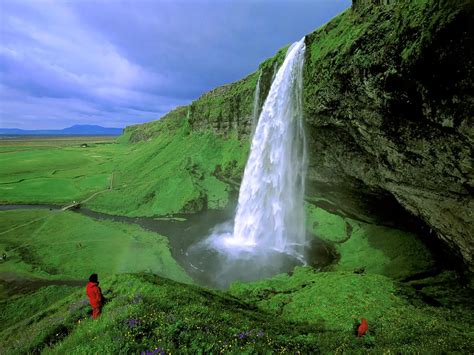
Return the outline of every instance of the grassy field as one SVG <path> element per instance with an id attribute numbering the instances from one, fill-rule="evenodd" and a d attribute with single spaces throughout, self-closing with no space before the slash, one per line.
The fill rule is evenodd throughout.
<path id="1" fill-rule="evenodd" d="M 351 272 L 315 272 L 309 268 L 296 268 L 291 276 L 283 275 L 251 284 L 233 284 L 230 294 L 257 305 L 259 309 L 279 315 L 282 319 L 294 322 L 311 324 L 321 330 L 317 337 L 318 346 L 326 353 L 417 353 L 430 354 L 451 352 L 468 353 L 474 351 L 474 322 L 471 316 L 474 309 L 474 304 L 470 298 L 470 292 L 458 286 L 451 289 L 452 285 L 449 280 L 453 274 L 443 275 L 428 282 L 436 286 L 430 292 L 417 292 L 409 286 L 396 283 L 391 279 L 381 275 L 371 274 L 358 275 Z M 362 339 L 354 337 L 354 322 L 363 317 L 368 320 L 370 330 L 367 336 Z M 432 303 L 428 304 L 427 299 L 432 297 Z M 440 290 L 446 294 L 440 296 Z"/>
<path id="2" fill-rule="evenodd" d="M 115 143 L 114 139 L 107 137 L 85 137 L 63 138 L 46 137 L 9 140 L 4 139 L 0 140 L 0 164 L 2 168 L 0 172 L 0 203 L 65 204 L 75 200 L 85 199 L 93 193 L 110 187 L 113 177 L 113 159 L 121 154 L 121 146 Z M 84 143 L 87 147 L 81 147 Z"/>
<path id="3" fill-rule="evenodd" d="M 128 152 L 115 159 L 116 171 L 113 191 L 99 196 L 89 204 L 93 209 L 107 213 L 131 216 L 150 216 L 181 212 L 196 212 L 206 208 L 223 208 L 228 202 L 230 187 L 215 176 L 218 175 L 237 176 L 244 170 L 248 149 L 248 144 L 241 142 L 236 137 L 222 138 L 210 132 L 191 132 L 186 119 L 182 117 L 174 127 L 170 128 L 163 124 L 156 137 L 136 143 L 123 143 Z"/>
<path id="4" fill-rule="evenodd" d="M 0 211 L 0 251 L 6 251 L 8 258 L 6 262 L 0 263 L 0 279 L 17 281 L 32 278 L 64 280 L 63 279 L 87 280 L 88 276 L 95 272 L 105 277 L 118 273 L 147 271 L 183 282 L 192 282 L 189 277 L 171 256 L 167 238 L 144 230 L 137 226 L 107 221 L 99 221 L 73 212 L 53 210 L 37 209 L 33 210 Z"/>
<path id="5" fill-rule="evenodd" d="M 73 212 L 42 208 L 23 210 L 0 211 L 0 252 L 7 251 L 8 259 L 0 264 L 0 348 L 0 353 L 95 353 L 140 352 L 149 353 L 198 352 L 263 353 L 284 352 L 317 353 L 438 353 L 447 352 L 470 353 L 474 351 L 474 334 L 472 290 L 462 287 L 455 273 L 447 272 L 402 284 L 398 281 L 417 274 L 433 272 L 435 265 L 432 255 L 414 234 L 391 228 L 365 223 L 333 214 L 308 203 L 307 231 L 334 245 L 339 261 L 323 272 L 317 272 L 309 267 L 298 268 L 292 273 L 249 284 L 235 283 L 228 292 L 210 290 L 191 285 L 191 279 L 172 257 L 166 237 L 144 230 L 137 225 L 98 220 Z M 244 167 L 249 145 L 233 137 L 221 137 L 209 132 L 191 132 L 187 120 L 183 118 L 153 126 L 153 136 L 132 142 L 130 132 L 116 140 L 88 140 L 84 148 L 82 138 L 50 141 L 45 140 L 0 142 L 0 163 L 5 167 L 0 174 L 0 202 L 5 203 L 68 204 L 71 200 L 84 201 L 86 207 L 112 214 L 132 216 L 156 216 L 225 206 Z M 89 306 L 82 286 L 63 284 L 67 280 L 85 280 L 93 272 L 99 273 L 103 290 L 110 300 L 98 322 L 89 319 Z M 362 316 L 369 320 L 369 334 L 363 338 L 354 337 L 353 325 Z M 38 280 L 58 283 L 50 286 L 38 284 Z"/>
<path id="6" fill-rule="evenodd" d="M 248 143 L 243 143 L 235 137 L 222 138 L 210 132 L 190 132 L 187 120 L 183 116 L 172 128 L 164 124 L 153 139 L 136 143 L 129 142 L 127 134 L 116 140 L 106 140 L 83 137 L 66 139 L 0 140 L 0 204 L 67 204 L 73 201 L 87 201 L 87 207 L 111 214 L 131 216 L 151 216 L 182 212 L 194 212 L 207 208 L 222 208 L 227 204 L 231 187 L 215 176 L 239 176 L 244 167 L 248 150 Z M 105 192 L 89 200 L 90 195 L 101 191 Z M 80 146 L 87 143 L 87 147 Z"/>

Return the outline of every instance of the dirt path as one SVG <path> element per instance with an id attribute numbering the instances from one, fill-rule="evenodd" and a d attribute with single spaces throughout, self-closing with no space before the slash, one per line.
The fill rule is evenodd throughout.
<path id="1" fill-rule="evenodd" d="M 46 216 L 44 217 L 43 217 L 29 221 L 29 222 L 19 225 L 18 225 L 0 233 L 0 235 L 2 235 L 22 227 L 32 224 L 49 217 L 50 216 Z"/>
<path id="2" fill-rule="evenodd" d="M 113 187 L 114 172 L 112 172 L 110 179 L 110 183 L 108 188 L 104 190 L 93 193 L 92 195 L 85 199 L 79 202 L 76 202 L 69 205 L 63 207 L 61 210 L 64 211 L 77 207 L 79 207 L 83 204 L 87 203 L 88 202 L 97 196 L 106 192 L 112 191 Z"/>
<path id="3" fill-rule="evenodd" d="M 113 183 L 114 173 L 112 173 L 109 186 L 107 189 L 93 193 L 92 195 L 85 199 L 79 202 L 68 205 L 61 208 L 60 211 L 65 211 L 80 205 L 86 203 L 94 198 L 100 194 L 110 191 L 112 191 L 113 187 Z M 17 225 L 5 231 L 1 232 L 0 231 L 0 235 L 6 234 L 12 231 L 23 227 L 37 222 L 47 218 L 50 216 L 46 216 L 44 217 L 38 218 L 30 221 L 23 224 Z"/>

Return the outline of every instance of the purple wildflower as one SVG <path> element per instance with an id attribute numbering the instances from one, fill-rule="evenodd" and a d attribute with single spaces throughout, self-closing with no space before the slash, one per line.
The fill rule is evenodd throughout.
<path id="1" fill-rule="evenodd" d="M 139 321 L 141 320 L 135 319 L 129 319 L 128 321 L 127 319 L 127 324 L 129 328 L 133 328 L 139 326 L 141 322 Z"/>
<path id="2" fill-rule="evenodd" d="M 244 331 L 246 332 L 242 332 L 238 334 L 237 335 L 237 336 L 239 339 L 243 339 L 250 335 L 251 332 L 249 331 Z"/>
<path id="3" fill-rule="evenodd" d="M 153 355 L 155 354 L 164 355 L 165 353 L 164 349 L 163 349 L 160 347 L 154 350 L 155 351 L 150 351 L 142 352 L 141 355 Z"/>
<path id="4" fill-rule="evenodd" d="M 130 302 L 132 304 L 136 304 L 143 301 L 143 296 L 140 294 L 136 295 Z"/>

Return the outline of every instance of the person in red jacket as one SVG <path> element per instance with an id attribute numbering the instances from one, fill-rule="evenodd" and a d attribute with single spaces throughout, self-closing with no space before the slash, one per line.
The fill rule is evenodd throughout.
<path id="1" fill-rule="evenodd" d="M 364 318 L 362 318 L 361 321 L 361 323 L 358 328 L 357 332 L 357 336 L 359 337 L 364 336 L 367 332 L 369 328 L 368 325 L 367 320 Z"/>
<path id="2" fill-rule="evenodd" d="M 98 275 L 95 273 L 89 277 L 89 281 L 86 287 L 86 293 L 89 299 L 92 310 L 92 315 L 93 319 L 97 319 L 101 313 L 101 309 L 104 302 L 104 298 L 100 289 L 98 279 Z"/>

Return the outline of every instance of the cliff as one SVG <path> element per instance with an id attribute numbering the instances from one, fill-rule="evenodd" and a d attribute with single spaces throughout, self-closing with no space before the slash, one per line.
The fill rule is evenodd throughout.
<path id="1" fill-rule="evenodd" d="M 394 198 L 403 208 L 426 223 L 432 233 L 445 242 L 472 267 L 474 247 L 474 205 L 472 197 L 473 177 L 472 163 L 473 131 L 473 61 L 474 56 L 473 5 L 459 1 L 412 1 L 392 3 L 384 6 L 369 5 L 359 12 L 348 11 L 307 37 L 308 50 L 306 55 L 304 105 L 312 156 L 309 178 L 315 189 L 341 206 L 345 205 L 344 201 L 369 201 L 368 205 L 391 216 Z"/>
<path id="2" fill-rule="evenodd" d="M 349 9 L 306 37 L 306 48 L 304 75 L 304 111 L 310 155 L 310 166 L 308 176 L 308 200 L 315 201 L 328 210 L 364 221 L 398 226 L 415 225 L 431 239 L 436 238 L 474 272 L 474 220 L 472 152 L 473 142 L 473 109 L 474 7 L 471 1 L 437 0 L 389 1 L 358 1 Z M 171 112 L 160 121 L 128 128 L 125 133 L 133 143 L 159 135 L 160 125 L 171 126 L 184 118 L 193 132 L 212 132 L 222 137 L 234 135 L 247 142 L 252 116 L 253 94 L 260 74 L 260 107 L 268 92 L 275 69 L 282 63 L 287 46 L 273 57 L 261 64 L 258 70 L 240 81 L 217 88 L 203 95 L 191 104 Z"/>

